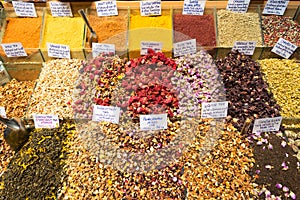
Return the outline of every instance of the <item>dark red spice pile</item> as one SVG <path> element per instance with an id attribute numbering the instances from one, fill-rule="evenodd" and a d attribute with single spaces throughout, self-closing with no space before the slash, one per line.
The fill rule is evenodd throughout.
<path id="1" fill-rule="evenodd" d="M 216 64 L 221 73 L 222 78 L 226 89 L 226 97 L 229 102 L 228 121 L 232 122 L 237 129 L 241 131 L 246 118 L 254 119 L 280 116 L 280 108 L 277 104 L 272 95 L 268 90 L 268 86 L 263 80 L 259 64 L 254 61 L 249 57 L 235 51 L 229 53 L 225 58 L 217 61 Z M 256 179 L 255 182 L 260 186 L 261 190 L 258 195 L 260 199 L 273 195 L 283 198 L 287 196 L 291 197 L 292 192 L 298 197 L 300 197 L 300 175 L 297 170 L 297 159 L 293 155 L 292 150 L 288 145 L 284 145 L 286 141 L 282 138 L 277 136 L 274 132 L 256 135 L 252 134 L 252 125 L 246 134 L 250 137 L 254 150 L 254 155 L 256 163 L 250 174 Z M 283 188 L 278 188 L 278 183 L 286 187 L 284 192 Z M 283 165 L 288 165 L 288 169 L 284 168 Z M 284 131 L 282 127 L 280 131 Z"/>
<path id="2" fill-rule="evenodd" d="M 196 41 L 199 45 L 204 46 L 215 46 L 216 44 L 216 36 L 214 20 L 214 16 L 212 15 L 206 15 L 200 16 L 176 14 L 175 13 L 173 21 L 174 33 L 174 41 L 176 42 L 180 42 L 186 40 L 192 39 L 196 39 Z"/>
<path id="3" fill-rule="evenodd" d="M 174 111 L 176 111 L 178 107 L 178 101 L 176 92 L 172 85 L 171 79 L 174 75 L 176 68 L 176 63 L 171 58 L 167 58 L 163 53 L 155 53 L 153 50 L 149 49 L 147 55 L 131 60 L 126 64 L 126 70 L 125 77 L 122 79 L 121 84 L 124 94 L 118 97 L 117 106 L 127 110 L 129 116 L 134 118 L 139 116 L 139 114 L 150 114 L 167 113 L 170 118 L 174 117 Z"/>

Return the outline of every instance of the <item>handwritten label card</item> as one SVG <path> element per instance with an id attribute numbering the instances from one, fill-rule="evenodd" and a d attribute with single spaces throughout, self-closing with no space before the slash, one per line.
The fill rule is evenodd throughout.
<path id="1" fill-rule="evenodd" d="M 19 42 L 17 43 L 11 43 L 1 44 L 2 48 L 3 48 L 5 53 L 7 57 L 26 57 L 27 55 L 22 45 L 23 44 Z"/>
<path id="2" fill-rule="evenodd" d="M 205 7 L 206 1 L 202 0 L 198 1 L 200 0 L 184 0 L 184 3 L 182 13 L 184 15 L 203 15 Z"/>
<path id="3" fill-rule="evenodd" d="M 244 13 L 247 12 L 249 6 L 250 0 L 228 0 L 227 8 L 226 9 L 231 11 Z"/>
<path id="4" fill-rule="evenodd" d="M 272 49 L 271 51 L 287 59 L 292 55 L 297 48 L 298 47 L 294 44 L 282 38 L 280 38 Z"/>
<path id="5" fill-rule="evenodd" d="M 72 17 L 73 15 L 71 7 L 69 2 L 57 2 L 49 1 L 50 5 L 51 15 L 54 17 L 63 17 L 68 16 Z"/>
<path id="6" fill-rule="evenodd" d="M 282 119 L 282 117 L 275 117 L 273 118 L 265 118 L 257 119 L 254 121 L 254 125 L 253 128 L 252 133 L 265 132 L 274 131 L 278 131 L 280 127 Z"/>
<path id="7" fill-rule="evenodd" d="M 116 1 L 97 1 L 96 4 L 97 15 L 100 16 L 113 16 L 118 15 L 118 11 Z"/>
<path id="8" fill-rule="evenodd" d="M 253 55 L 253 54 L 255 50 L 256 44 L 258 42 L 254 41 L 236 41 L 233 46 L 232 50 L 237 50 L 241 53 L 244 53 L 246 55 Z"/>
<path id="9" fill-rule="evenodd" d="M 148 41 L 142 41 L 140 44 L 141 48 L 139 49 L 141 49 L 140 54 L 142 55 L 146 55 L 149 48 L 154 50 L 156 52 L 162 52 L 162 42 Z"/>
<path id="10" fill-rule="evenodd" d="M 224 101 L 226 102 L 208 102 L 202 103 L 201 118 L 222 118 L 227 117 L 228 105 L 228 101 Z"/>
<path id="11" fill-rule="evenodd" d="M 12 2 L 16 15 L 22 17 L 37 17 L 36 11 L 35 8 L 34 3 L 31 3 L 19 1 L 12 1 Z"/>
<path id="12" fill-rule="evenodd" d="M 113 44 L 96 43 L 95 43 L 92 43 L 92 50 L 93 58 L 94 58 L 100 54 L 103 53 L 111 54 L 115 54 L 115 45 Z"/>
<path id="13" fill-rule="evenodd" d="M 4 118 L 8 117 L 6 115 L 5 107 L 2 107 L 1 105 L 0 110 L 0 116 L 4 117 Z"/>
<path id="14" fill-rule="evenodd" d="M 140 115 L 140 129 L 143 130 L 160 130 L 167 129 L 167 114 L 154 114 L 152 115 Z"/>
<path id="15" fill-rule="evenodd" d="M 283 15 L 286 9 L 289 2 L 289 0 L 268 0 L 265 7 L 264 6 L 263 14 L 270 14 L 279 15 Z"/>
<path id="16" fill-rule="evenodd" d="M 70 49 L 68 45 L 57 44 L 51 43 L 47 43 L 47 47 L 48 55 L 49 57 L 62 58 L 68 58 L 72 57 L 70 55 Z"/>
<path id="17" fill-rule="evenodd" d="M 58 128 L 59 126 L 59 120 L 57 115 L 45 114 L 34 114 L 33 117 L 35 128 Z"/>
<path id="18" fill-rule="evenodd" d="M 181 41 L 183 42 L 174 43 L 173 47 L 174 49 L 174 57 L 183 56 L 183 55 L 192 54 L 196 53 L 197 49 L 196 51 L 196 39 L 191 39 L 193 40 Z"/>
<path id="19" fill-rule="evenodd" d="M 161 1 L 159 0 L 154 0 L 150 1 L 146 0 L 148 1 L 140 1 L 140 10 L 141 16 L 146 16 L 157 15 L 161 15 Z"/>
<path id="20" fill-rule="evenodd" d="M 93 112 L 92 121 L 102 122 L 101 121 L 109 122 L 117 124 L 119 123 L 120 109 L 119 107 L 108 106 L 94 105 L 93 110 Z"/>

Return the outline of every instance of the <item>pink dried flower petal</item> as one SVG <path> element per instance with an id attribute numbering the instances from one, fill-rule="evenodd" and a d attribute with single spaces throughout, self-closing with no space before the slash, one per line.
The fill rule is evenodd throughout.
<path id="1" fill-rule="evenodd" d="M 269 144 L 268 147 L 271 151 L 273 149 L 273 145 L 271 144 Z"/>
<path id="2" fill-rule="evenodd" d="M 281 144 L 282 147 L 285 147 L 287 143 L 284 141 L 282 141 Z"/>
<path id="3" fill-rule="evenodd" d="M 285 186 L 282 187 L 284 188 L 282 188 L 284 192 L 288 192 L 289 190 L 289 188 Z"/>
<path id="4" fill-rule="evenodd" d="M 282 184 L 278 183 L 274 186 L 276 186 L 276 188 L 281 189 L 282 188 Z"/>
<path id="5" fill-rule="evenodd" d="M 290 192 L 290 197 L 294 200 L 296 200 L 296 194 L 291 191 Z"/>
<path id="6" fill-rule="evenodd" d="M 283 167 L 282 170 L 287 170 L 289 168 L 284 161 L 281 166 Z"/>
<path id="7" fill-rule="evenodd" d="M 271 192 L 268 190 L 265 191 L 265 195 L 267 198 L 271 197 Z"/>

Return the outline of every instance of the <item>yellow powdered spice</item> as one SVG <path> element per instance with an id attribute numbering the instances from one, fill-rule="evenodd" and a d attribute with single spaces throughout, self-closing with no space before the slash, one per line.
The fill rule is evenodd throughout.
<path id="1" fill-rule="evenodd" d="M 132 11 L 130 18 L 129 46 L 130 56 L 133 57 L 139 56 L 140 50 L 140 45 L 141 41 L 149 41 L 162 42 L 162 48 L 164 53 L 171 54 L 172 48 L 172 19 L 170 11 L 163 10 L 161 16 L 141 16 L 139 12 Z"/>
<path id="2" fill-rule="evenodd" d="M 7 25 L 5 31 L 5 32 L 2 43 L 10 43 L 21 42 L 24 48 L 38 48 L 39 46 L 40 36 L 40 32 L 42 23 L 42 19 L 43 18 L 40 17 L 36 18 L 8 18 L 7 21 Z"/>
<path id="3" fill-rule="evenodd" d="M 84 22 L 82 18 L 80 17 L 53 17 L 47 14 L 45 27 L 42 44 L 42 48 L 46 48 L 47 46 L 47 42 L 52 43 L 68 45 L 71 49 L 75 49 L 82 48 L 83 39 L 84 31 Z"/>

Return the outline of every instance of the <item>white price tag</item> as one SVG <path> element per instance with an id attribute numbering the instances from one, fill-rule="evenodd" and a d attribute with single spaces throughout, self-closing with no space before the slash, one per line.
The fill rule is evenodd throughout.
<path id="1" fill-rule="evenodd" d="M 4 118 L 8 117 L 6 115 L 5 107 L 2 107 L 1 105 L 0 110 L 0 116 L 4 117 Z"/>
<path id="2" fill-rule="evenodd" d="M 174 52 L 174 57 L 182 56 L 184 55 L 191 54 L 195 54 L 197 50 L 196 49 L 196 39 L 191 39 L 193 40 L 188 40 L 176 43 L 173 44 Z"/>
<path id="3" fill-rule="evenodd" d="M 245 13 L 247 12 L 249 6 L 250 0 L 228 0 L 227 8 L 226 9 L 231 11 Z"/>
<path id="4" fill-rule="evenodd" d="M 70 49 L 68 45 L 57 44 L 51 43 L 47 43 L 47 47 L 48 55 L 49 57 L 62 58 L 68 58 L 72 57 L 70 55 Z"/>
<path id="5" fill-rule="evenodd" d="M 2 48 L 3 48 L 5 53 L 7 57 L 26 57 L 27 55 L 22 45 L 23 44 L 19 42 L 17 43 L 11 43 L 1 44 Z"/>
<path id="6" fill-rule="evenodd" d="M 140 129 L 143 130 L 160 130 L 167 129 L 167 114 L 154 114 L 152 115 L 140 115 Z"/>
<path id="7" fill-rule="evenodd" d="M 292 55 L 297 48 L 298 47 L 294 44 L 282 38 L 280 38 L 272 49 L 271 51 L 287 59 Z"/>
<path id="8" fill-rule="evenodd" d="M 34 114 L 33 117 L 35 128 L 58 128 L 59 126 L 59 122 L 58 115 L 44 114 Z"/>
<path id="9" fill-rule="evenodd" d="M 255 41 L 235 41 L 234 45 L 232 49 L 233 50 L 237 50 L 241 53 L 244 53 L 246 55 L 253 55 L 254 53 L 257 42 Z"/>
<path id="10" fill-rule="evenodd" d="M 203 15 L 205 7 L 206 1 L 204 0 L 184 0 L 184 3 L 182 13 L 184 15 Z"/>
<path id="11" fill-rule="evenodd" d="M 110 1 L 97 1 L 96 4 L 97 15 L 100 16 L 113 16 L 118 15 L 118 11 L 116 1 L 112 1 L 114 0 Z"/>
<path id="12" fill-rule="evenodd" d="M 262 14 L 270 14 L 279 15 L 283 15 L 286 9 L 289 2 L 289 0 L 268 0 L 265 7 L 264 8 L 264 9 Z"/>
<path id="13" fill-rule="evenodd" d="M 161 0 L 154 0 L 148 1 L 149 0 L 145 1 L 140 1 L 140 10 L 141 16 L 146 16 L 157 15 L 161 15 Z"/>
<path id="14" fill-rule="evenodd" d="M 116 124 L 118 124 L 119 123 L 120 109 L 119 107 L 108 106 L 94 105 L 93 108 L 93 112 L 92 121 L 102 122 L 100 121 L 110 122 Z"/>
<path id="15" fill-rule="evenodd" d="M 92 50 L 93 58 L 97 57 L 100 53 L 114 54 L 113 55 L 115 54 L 115 45 L 113 44 L 96 43 L 92 43 Z"/>
<path id="16" fill-rule="evenodd" d="M 72 17 L 73 15 L 71 7 L 69 2 L 59 2 L 49 1 L 50 5 L 51 15 L 54 17 L 63 17 L 68 16 Z"/>
<path id="17" fill-rule="evenodd" d="M 282 117 L 275 117 L 273 118 L 265 118 L 257 119 L 254 121 L 254 125 L 253 128 L 252 133 L 265 132 L 274 131 L 278 131 L 280 127 L 282 119 Z"/>
<path id="18" fill-rule="evenodd" d="M 228 101 L 223 101 L 225 102 L 206 102 L 202 103 L 201 118 L 223 118 L 227 117 L 228 105 Z"/>
<path id="19" fill-rule="evenodd" d="M 162 42 L 148 41 L 141 41 L 140 46 L 141 47 L 140 50 L 141 48 L 140 53 L 142 55 L 146 55 L 148 50 L 148 49 L 152 49 L 156 52 L 162 52 Z"/>
<path id="20" fill-rule="evenodd" d="M 37 17 L 36 11 L 35 8 L 34 3 L 31 3 L 19 1 L 12 1 L 12 2 L 16 15 L 22 17 Z"/>

